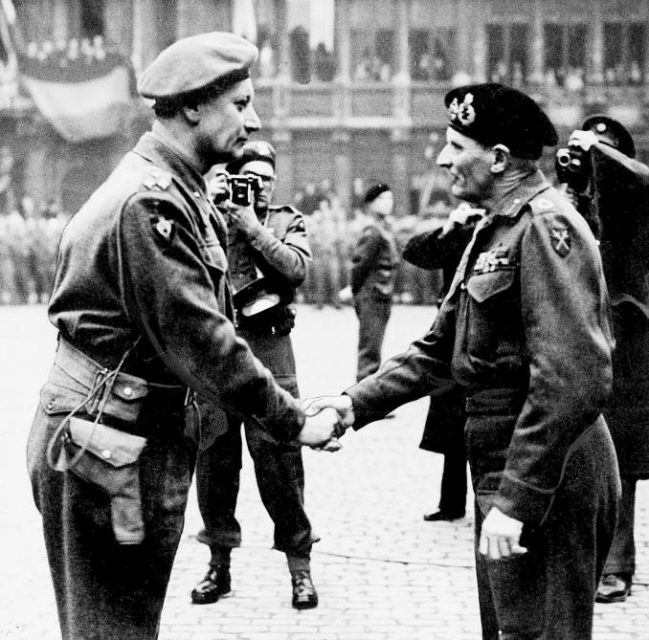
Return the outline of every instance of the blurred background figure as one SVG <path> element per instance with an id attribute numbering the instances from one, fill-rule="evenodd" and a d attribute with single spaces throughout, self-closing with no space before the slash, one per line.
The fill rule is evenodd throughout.
<path id="1" fill-rule="evenodd" d="M 380 183 L 369 188 L 364 198 L 365 212 L 368 218 L 352 257 L 352 264 L 350 282 L 355 308 L 359 321 L 357 380 L 361 380 L 377 370 L 381 360 L 381 349 L 386 327 L 390 316 L 397 268 L 400 258 L 396 240 L 392 232 L 392 214 L 394 207 L 394 197 L 389 185 Z"/>

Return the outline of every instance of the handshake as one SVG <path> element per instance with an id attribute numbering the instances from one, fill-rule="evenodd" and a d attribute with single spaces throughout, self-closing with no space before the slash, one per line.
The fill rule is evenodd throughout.
<path id="1" fill-rule="evenodd" d="M 306 415 L 305 423 L 297 439 L 301 444 L 306 445 L 314 449 L 333 452 L 341 448 L 338 438 L 354 423 L 354 416 L 351 399 L 346 395 L 338 396 L 321 396 L 314 398 L 308 398 L 301 402 L 301 406 Z"/>

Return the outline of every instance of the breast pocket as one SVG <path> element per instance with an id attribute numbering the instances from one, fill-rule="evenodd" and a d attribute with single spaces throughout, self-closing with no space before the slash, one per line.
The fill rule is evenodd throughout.
<path id="1" fill-rule="evenodd" d="M 519 339 L 521 323 L 516 285 L 517 279 L 517 269 L 502 269 L 495 271 L 473 275 L 465 285 L 470 298 L 467 303 L 467 330 L 469 354 L 484 360 L 494 360 L 500 356 L 507 355 L 515 350 Z"/>

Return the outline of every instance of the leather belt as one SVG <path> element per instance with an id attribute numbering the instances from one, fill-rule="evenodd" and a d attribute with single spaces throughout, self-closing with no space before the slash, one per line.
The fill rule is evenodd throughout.
<path id="1" fill-rule="evenodd" d="M 509 388 L 491 388 L 473 389 L 469 387 L 467 390 L 466 401 L 466 411 L 467 415 L 506 415 L 520 412 L 525 400 L 527 393 L 527 389 Z"/>

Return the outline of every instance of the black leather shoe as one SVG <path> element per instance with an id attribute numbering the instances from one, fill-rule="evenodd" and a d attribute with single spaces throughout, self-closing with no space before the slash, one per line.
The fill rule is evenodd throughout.
<path id="1" fill-rule="evenodd" d="M 630 576 L 626 575 L 606 574 L 601 578 L 596 595 L 596 602 L 601 603 L 618 603 L 625 602 L 627 597 L 631 595 L 631 585 L 632 581 Z"/>
<path id="2" fill-rule="evenodd" d="M 217 602 L 219 598 L 228 594 L 231 592 L 231 578 L 230 571 L 228 566 L 222 566 L 215 569 L 211 568 L 204 577 L 191 592 L 191 598 L 193 603 L 198 604 L 207 604 Z"/>
<path id="3" fill-rule="evenodd" d="M 448 512 L 439 511 L 429 514 L 425 514 L 423 517 L 424 521 L 431 522 L 447 521 L 451 521 L 463 518 L 465 516 L 465 512 L 452 513 Z"/>
<path id="4" fill-rule="evenodd" d="M 309 570 L 300 570 L 292 573 L 292 606 L 297 609 L 308 609 L 317 607 L 318 603 L 318 596 L 312 581 Z"/>

